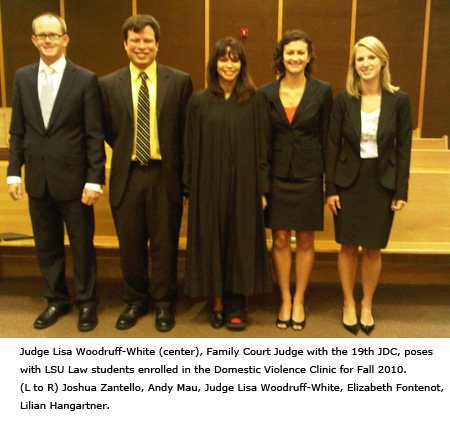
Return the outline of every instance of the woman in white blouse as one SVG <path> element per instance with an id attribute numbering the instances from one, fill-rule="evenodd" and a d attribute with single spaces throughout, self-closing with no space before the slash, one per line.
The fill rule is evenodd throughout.
<path id="1" fill-rule="evenodd" d="M 363 37 L 355 44 L 350 60 L 345 91 L 337 95 L 332 108 L 326 156 L 326 187 L 327 203 L 334 215 L 336 242 L 342 244 L 338 259 L 338 268 L 344 295 L 343 324 L 346 329 L 355 334 L 361 328 L 368 336 L 375 326 L 372 311 L 372 301 L 381 271 L 381 249 L 386 247 L 395 211 L 403 209 L 407 199 L 412 130 L 411 110 L 408 95 L 390 83 L 389 56 L 384 46 L 376 37 Z M 363 256 L 361 269 L 363 294 L 361 304 L 360 323 L 358 323 L 355 300 L 353 294 L 357 268 L 358 246 L 362 246 Z"/>

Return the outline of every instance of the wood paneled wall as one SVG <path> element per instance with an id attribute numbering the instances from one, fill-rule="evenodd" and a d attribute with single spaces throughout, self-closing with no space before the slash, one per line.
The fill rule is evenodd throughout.
<path id="1" fill-rule="evenodd" d="M 382 40 L 388 51 L 390 58 L 390 66 L 392 78 L 392 83 L 408 93 L 410 98 L 413 116 L 413 121 L 416 128 L 418 122 L 419 98 L 425 18 L 425 1 L 412 0 L 408 1 L 400 0 L 358 0 L 356 35 L 356 40 L 368 35 L 372 35 Z"/>
<path id="2" fill-rule="evenodd" d="M 264 0 L 257 2 L 250 0 L 210 0 L 210 45 L 212 50 L 216 41 L 226 36 L 232 36 L 239 39 L 241 27 L 249 29 L 249 37 L 241 40 L 245 47 L 248 64 L 248 68 L 256 85 L 261 85 L 268 82 L 274 78 L 271 66 L 273 52 L 277 37 L 277 14 L 278 0 Z"/>
<path id="3" fill-rule="evenodd" d="M 450 65 L 450 0 L 432 0 L 431 5 L 430 30 L 428 48 L 428 56 L 425 91 L 424 114 L 422 133 L 423 136 L 450 135 Z"/>
<path id="4" fill-rule="evenodd" d="M 150 14 L 156 17 L 160 25 L 161 33 L 157 60 L 160 62 L 187 72 L 191 75 L 194 86 L 198 90 L 204 87 L 204 56 L 205 34 L 204 26 L 205 12 L 204 0 L 137 0 L 137 13 Z"/>
<path id="5" fill-rule="evenodd" d="M 65 8 L 65 18 L 68 28 L 68 32 L 71 39 L 67 51 L 67 56 L 75 63 L 85 67 L 95 72 L 100 76 L 107 74 L 119 68 L 126 66 L 129 62 L 123 44 L 122 25 L 126 18 L 132 14 L 131 3 L 127 1 L 107 0 L 64 0 Z"/>
<path id="6" fill-rule="evenodd" d="M 5 87 L 1 87 L 6 93 L 6 98 L 7 104 L 2 104 L 2 107 L 11 106 L 13 83 L 15 71 L 19 68 L 35 61 L 39 58 L 35 47 L 31 41 L 32 32 L 31 27 L 32 20 L 39 14 L 45 11 L 49 11 L 55 13 L 60 13 L 60 7 L 59 0 L 40 0 L 36 1 L 24 0 L 1 0 L 2 38 L 4 57 L 4 61 Z"/>
<path id="7" fill-rule="evenodd" d="M 310 36 L 317 59 L 313 75 L 317 78 L 331 83 L 335 95 L 345 89 L 345 79 L 347 71 L 349 56 L 349 47 L 351 32 L 351 22 L 352 2 L 339 0 L 317 0 L 313 1 L 299 0 L 284 0 L 283 27 L 282 32 L 294 29 L 300 29 L 304 31 Z"/>
<path id="8" fill-rule="evenodd" d="M 258 86 L 274 78 L 270 67 L 278 33 L 290 29 L 303 29 L 311 36 L 318 59 L 315 76 L 331 83 L 335 94 L 343 89 L 351 41 L 366 35 L 375 35 L 384 42 L 390 54 L 393 82 L 409 93 L 413 109 L 414 123 L 423 137 L 439 137 L 450 132 L 450 109 L 447 102 L 450 97 L 450 73 L 448 69 L 450 53 L 450 0 L 440 0 L 213 0 L 0 0 L 3 53 L 4 66 L 0 66 L 1 77 L 0 92 L 3 107 L 10 106 L 14 73 L 17 68 L 37 60 L 37 51 L 30 41 L 32 20 L 37 14 L 47 11 L 64 14 L 71 40 L 67 50 L 68 57 L 76 63 L 103 75 L 127 64 L 121 32 L 123 21 L 134 12 L 153 14 L 159 21 L 162 28 L 158 61 L 191 73 L 195 90 L 203 89 L 205 63 L 210 49 L 219 38 L 229 35 L 239 38 L 241 28 L 249 28 L 249 37 L 243 41 L 247 51 L 250 72 Z M 424 44 L 425 29 L 429 26 L 429 40 Z M 424 95 L 420 95 L 420 86 L 424 87 Z M 428 19 L 427 6 L 431 11 Z"/>

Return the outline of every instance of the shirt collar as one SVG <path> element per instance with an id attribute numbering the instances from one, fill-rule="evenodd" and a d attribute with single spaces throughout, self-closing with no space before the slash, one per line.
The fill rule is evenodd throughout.
<path id="1" fill-rule="evenodd" d="M 67 60 L 66 59 L 64 55 L 62 55 L 58 60 L 51 65 L 50 66 L 55 72 L 62 75 L 65 69 Z M 46 68 L 49 66 L 44 63 L 41 58 L 39 64 L 39 72 L 41 72 Z"/>
<path id="2" fill-rule="evenodd" d="M 156 70 L 157 64 L 156 66 L 156 61 L 154 61 L 143 71 L 135 66 L 131 61 L 130 64 L 130 72 L 132 77 L 135 81 L 138 79 L 141 72 L 145 72 L 149 78 L 151 82 L 153 82 L 156 75 Z"/>

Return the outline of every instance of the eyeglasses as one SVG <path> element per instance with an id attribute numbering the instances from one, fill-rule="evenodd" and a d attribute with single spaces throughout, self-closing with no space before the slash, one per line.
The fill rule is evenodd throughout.
<path id="1" fill-rule="evenodd" d="M 47 37 L 48 38 L 52 41 L 56 41 L 60 39 L 63 35 L 64 34 L 53 34 L 55 33 L 46 34 L 42 33 L 44 34 L 35 34 L 35 37 L 40 41 L 45 41 Z"/>

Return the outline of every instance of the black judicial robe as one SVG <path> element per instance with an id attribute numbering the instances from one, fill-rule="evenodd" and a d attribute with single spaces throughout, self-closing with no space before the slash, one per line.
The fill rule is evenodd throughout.
<path id="1" fill-rule="evenodd" d="M 192 96 L 188 105 L 184 145 L 183 191 L 189 199 L 188 230 L 185 289 L 189 296 L 222 296 L 224 291 L 247 295 L 271 291 L 272 287 L 268 259 L 261 197 L 269 188 L 267 149 L 269 131 L 267 109 L 264 96 L 257 91 L 247 103 L 239 104 L 234 93 L 227 101 L 214 102 L 206 90 Z"/>

